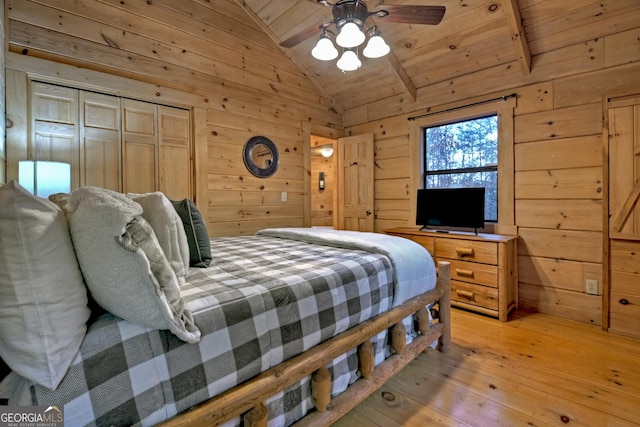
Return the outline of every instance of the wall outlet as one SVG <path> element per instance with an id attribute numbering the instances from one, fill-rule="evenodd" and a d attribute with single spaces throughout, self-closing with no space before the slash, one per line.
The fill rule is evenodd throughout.
<path id="1" fill-rule="evenodd" d="M 598 281 L 594 279 L 587 279 L 586 282 L 586 293 L 592 295 L 598 295 Z"/>

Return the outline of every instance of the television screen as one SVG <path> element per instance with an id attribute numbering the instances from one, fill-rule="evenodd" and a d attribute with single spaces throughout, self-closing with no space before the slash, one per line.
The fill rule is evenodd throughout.
<path id="1" fill-rule="evenodd" d="M 428 228 L 432 226 L 474 228 L 484 228 L 485 188 L 457 188 L 435 189 L 419 189 L 417 196 L 417 203 L 416 224 L 421 225 Z"/>

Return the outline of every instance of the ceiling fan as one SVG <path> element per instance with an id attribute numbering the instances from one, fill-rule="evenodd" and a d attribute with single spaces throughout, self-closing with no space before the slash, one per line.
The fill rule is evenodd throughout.
<path id="1" fill-rule="evenodd" d="M 376 26 L 365 30 L 365 23 L 369 17 L 383 18 L 389 22 L 412 24 L 436 25 L 440 23 L 447 9 L 443 6 L 409 5 L 383 5 L 381 9 L 370 12 L 367 6 L 363 0 L 340 0 L 335 3 L 331 3 L 327 0 L 308 0 L 314 3 L 327 6 L 332 8 L 333 19 L 319 24 L 315 24 L 281 42 L 280 46 L 290 48 L 317 34 L 318 30 L 322 31 L 320 39 L 312 51 L 312 55 L 318 60 L 333 60 L 339 55 L 330 38 L 334 36 L 338 45 L 344 48 L 343 54 L 337 64 L 342 71 L 352 71 L 358 69 L 361 63 L 354 49 L 364 43 L 366 36 L 370 36 L 369 41 L 362 54 L 370 58 L 376 58 L 384 56 L 391 50 L 382 38 Z M 335 25 L 338 34 L 333 33 L 328 27 Z"/>

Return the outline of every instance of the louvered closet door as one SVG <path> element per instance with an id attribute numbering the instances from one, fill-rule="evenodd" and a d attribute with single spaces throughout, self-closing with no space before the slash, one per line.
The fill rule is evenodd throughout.
<path id="1" fill-rule="evenodd" d="M 607 320 L 610 331 L 626 335 L 640 337 L 640 155 L 640 95 L 618 99 L 609 102 L 609 205 L 609 287 L 605 307 L 609 307 Z"/>
<path id="2" fill-rule="evenodd" d="M 157 122 L 157 105 L 149 103 L 127 99 L 122 99 L 123 129 L 123 192 L 128 193 L 145 193 L 157 191 L 158 187 L 158 171 L 156 166 L 159 153 Z"/>
<path id="3" fill-rule="evenodd" d="M 29 158 L 33 160 L 63 162 L 71 165 L 71 189 L 78 188 L 80 180 L 79 175 L 78 142 L 79 138 L 78 127 L 78 90 L 37 82 L 33 82 L 31 96 L 31 124 L 32 134 Z"/>
<path id="4" fill-rule="evenodd" d="M 121 191 L 121 173 L 120 169 L 121 139 L 120 98 L 112 96 L 88 92 L 80 92 L 81 113 L 81 140 L 80 155 L 81 185 L 96 186 L 105 188 L 115 191 Z"/>

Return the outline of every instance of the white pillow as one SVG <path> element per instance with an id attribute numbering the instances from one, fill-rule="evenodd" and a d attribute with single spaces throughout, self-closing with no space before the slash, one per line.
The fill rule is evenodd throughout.
<path id="1" fill-rule="evenodd" d="M 50 389 L 56 389 L 78 352 L 86 331 L 86 323 L 90 314 L 87 304 L 87 293 L 70 238 L 67 222 L 63 213 L 54 203 L 34 196 L 15 182 L 0 187 L 0 357 L 19 375 Z"/>
<path id="2" fill-rule="evenodd" d="M 143 194 L 127 194 L 130 198 L 141 205 L 143 209 L 142 217 L 148 222 L 153 229 L 157 239 L 169 263 L 176 274 L 181 284 L 185 283 L 188 273 L 190 255 L 189 252 L 189 246 L 183 223 L 181 218 L 175 210 L 170 200 L 162 192 L 155 192 Z"/>
<path id="3" fill-rule="evenodd" d="M 73 242 L 79 263 L 92 297 L 104 308 L 121 318 L 156 329 L 168 329 L 179 338 L 187 342 L 197 342 L 200 338 L 200 332 L 193 321 L 193 317 L 182 301 L 178 279 L 163 252 L 152 228 L 142 216 L 143 207 L 123 194 L 95 187 L 82 187 L 71 194 L 68 218 Z"/>

